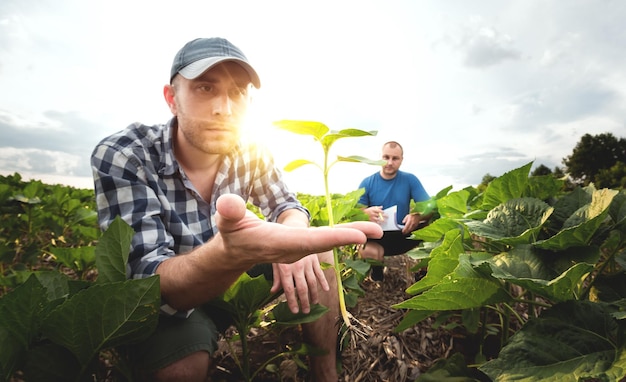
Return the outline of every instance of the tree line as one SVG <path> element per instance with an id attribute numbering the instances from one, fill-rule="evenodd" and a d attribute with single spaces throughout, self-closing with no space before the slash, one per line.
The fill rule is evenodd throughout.
<path id="1" fill-rule="evenodd" d="M 563 167 L 556 166 L 553 170 L 543 164 L 539 165 L 532 171 L 531 176 L 541 176 L 550 175 L 568 180 L 566 187 L 571 189 L 576 186 L 586 186 L 592 183 L 599 188 L 621 189 L 626 188 L 626 138 L 617 138 L 611 133 L 603 133 L 598 135 L 584 134 L 574 148 L 572 154 L 562 159 Z M 484 176 L 478 190 L 484 190 L 495 177 L 488 173 Z"/>

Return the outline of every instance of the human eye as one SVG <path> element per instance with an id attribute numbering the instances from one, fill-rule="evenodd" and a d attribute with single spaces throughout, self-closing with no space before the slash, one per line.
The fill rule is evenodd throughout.
<path id="1" fill-rule="evenodd" d="M 233 87 L 229 92 L 229 96 L 232 98 L 239 98 L 244 97 L 246 96 L 248 92 L 248 88 L 243 86 Z"/>
<path id="2" fill-rule="evenodd" d="M 210 93 L 214 90 L 214 86 L 212 84 L 204 83 L 198 85 L 198 90 L 205 93 Z"/>

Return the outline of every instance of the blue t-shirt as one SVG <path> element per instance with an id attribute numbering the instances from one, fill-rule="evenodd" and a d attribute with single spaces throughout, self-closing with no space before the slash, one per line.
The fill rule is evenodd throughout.
<path id="1" fill-rule="evenodd" d="M 396 176 L 392 179 L 384 179 L 378 172 L 364 179 L 358 188 L 364 188 L 365 192 L 358 201 L 365 206 L 380 206 L 384 209 L 397 204 L 397 223 L 402 225 L 402 220 L 410 212 L 410 200 L 417 202 L 426 200 L 430 198 L 418 178 L 413 174 L 401 171 L 398 171 Z"/>

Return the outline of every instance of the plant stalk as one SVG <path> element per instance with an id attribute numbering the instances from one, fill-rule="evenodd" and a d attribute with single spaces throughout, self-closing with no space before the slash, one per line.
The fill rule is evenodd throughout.
<path id="1" fill-rule="evenodd" d="M 333 248 L 333 260 L 334 262 L 333 267 L 335 274 L 337 286 L 338 300 L 339 301 L 340 313 L 347 328 L 351 327 L 351 324 L 346 306 L 340 269 L 340 265 L 339 252 L 338 248 Z M 324 162 L 324 184 L 326 205 L 328 216 L 328 222 L 330 227 L 334 227 L 334 218 L 332 206 L 332 200 L 329 188 L 328 174 L 330 167 L 328 164 L 328 151 L 325 149 Z"/>

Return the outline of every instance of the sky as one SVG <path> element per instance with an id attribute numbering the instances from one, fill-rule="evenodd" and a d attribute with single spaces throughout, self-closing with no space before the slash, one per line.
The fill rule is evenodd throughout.
<path id="1" fill-rule="evenodd" d="M 188 41 L 197 37 L 223 36 L 242 49 L 259 74 L 262 85 L 254 94 L 245 132 L 271 150 L 280 169 L 296 158 L 322 163 L 322 149 L 312 138 L 278 130 L 271 122 L 288 119 L 323 122 L 332 130 L 351 128 L 377 132 L 375 136 L 341 139 L 335 143 L 329 157 L 357 155 L 378 160 L 383 142 L 395 139 L 405 148 L 402 170 L 416 174 L 431 196 L 449 185 L 455 190 L 480 183 L 484 175 L 498 176 L 532 161 L 534 166 L 560 167 L 584 134 L 611 133 L 617 137 L 626 137 L 626 2 L 615 0 L 502 0 L 276 1 L 239 1 L 1 0 L 0 9 L 0 174 L 20 173 L 24 178 L 93 188 L 89 157 L 99 140 L 133 123 L 162 124 L 172 117 L 161 94 L 175 53 Z M 379 169 L 363 163 L 336 163 L 329 172 L 330 192 L 344 193 L 357 189 L 361 180 Z M 323 194 L 323 174 L 317 167 L 310 165 L 283 174 L 292 191 Z"/>

